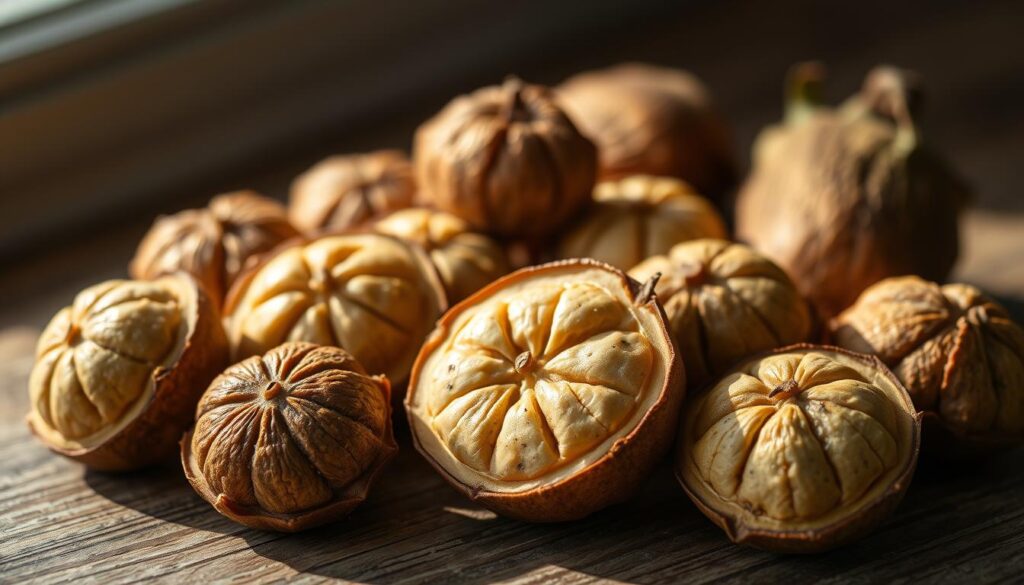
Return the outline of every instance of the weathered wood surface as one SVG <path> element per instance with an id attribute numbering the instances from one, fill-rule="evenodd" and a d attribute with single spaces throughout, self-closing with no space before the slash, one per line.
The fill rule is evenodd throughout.
<path id="1" fill-rule="evenodd" d="M 806 557 L 777 556 L 733 545 L 690 504 L 667 468 L 660 469 L 634 499 L 576 523 L 535 526 L 502 519 L 469 503 L 439 479 L 400 436 L 402 451 L 365 504 L 343 522 L 295 536 L 247 530 L 221 517 L 193 493 L 176 465 L 125 475 L 97 474 L 52 454 L 30 437 L 23 422 L 34 340 L 51 315 L 85 285 L 120 275 L 149 219 L 133 218 L 100 233 L 77 235 L 0 272 L 0 583 L 123 582 L 155 577 L 170 582 L 339 579 L 377 583 L 486 582 L 500 580 L 573 583 L 602 579 L 631 582 L 923 581 L 941 583 L 1019 582 L 1024 571 L 1024 450 L 1007 453 L 981 466 L 920 469 L 902 506 L 888 523 L 863 541 L 829 554 Z M 552 82 L 577 69 L 628 59 L 647 59 L 693 67 L 713 88 L 734 124 L 744 152 L 758 127 L 779 117 L 779 80 L 787 64 L 806 57 L 825 58 L 835 74 L 834 98 L 852 90 L 869 65 L 887 60 L 921 69 L 929 83 L 928 131 L 977 187 L 980 206 L 1003 211 L 975 211 L 966 220 L 964 251 L 955 277 L 984 287 L 1005 302 L 1020 320 L 1024 317 L 1024 201 L 1021 197 L 1024 43 L 1018 27 L 1024 10 L 1022 3 L 937 3 L 925 13 L 907 3 L 878 3 L 873 11 L 858 5 L 793 2 L 776 3 L 709 3 L 651 27 L 593 40 L 584 49 L 559 47 L 516 63 L 495 63 L 495 70 L 463 83 L 465 89 L 515 70 L 529 79 Z M 168 211 L 197 203 L 209 193 L 248 185 L 281 197 L 291 175 L 326 153 L 402 144 L 420 119 L 437 109 L 446 96 L 431 96 L 369 129 L 334 129 L 341 138 L 313 141 L 240 172 L 197 182 L 191 194 L 165 206 Z"/>

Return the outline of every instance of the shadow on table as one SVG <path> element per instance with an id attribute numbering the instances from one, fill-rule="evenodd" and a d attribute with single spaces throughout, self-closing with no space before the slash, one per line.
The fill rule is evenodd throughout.
<path id="1" fill-rule="evenodd" d="M 815 556 L 782 556 L 734 545 L 689 502 L 666 466 L 659 469 L 634 499 L 577 522 L 546 525 L 505 520 L 475 505 L 444 485 L 414 454 L 405 454 L 366 504 L 342 522 L 304 533 L 267 539 L 263 533 L 243 533 L 253 552 L 308 574 L 371 583 L 489 582 L 524 577 L 540 582 L 569 577 L 598 577 L 629 583 L 700 582 L 715 580 L 758 581 L 839 578 L 878 580 L 945 570 L 959 563 L 979 572 L 987 562 L 979 553 L 1024 529 L 1024 452 L 1017 449 L 980 464 L 957 466 L 926 466 L 919 473 L 895 516 L 867 537 L 839 550 Z M 980 523 L 994 525 L 977 532 Z"/>
<path id="2" fill-rule="evenodd" d="M 534 574 L 537 581 L 548 581 L 563 569 L 579 574 L 641 583 L 652 581 L 632 572 L 658 566 L 658 557 L 673 558 L 697 537 L 717 548 L 729 546 L 691 505 L 666 468 L 660 469 L 636 499 L 598 513 L 582 521 L 557 524 L 533 524 L 501 518 L 467 500 L 443 483 L 423 461 L 410 461 L 414 454 L 399 460 L 396 471 L 385 479 L 366 504 L 341 523 L 267 543 L 250 543 L 253 552 L 284 563 L 301 572 L 368 583 L 491 582 Z"/>
<path id="3" fill-rule="evenodd" d="M 917 577 L 958 567 L 979 573 L 992 564 L 984 555 L 993 550 L 1010 550 L 1000 544 L 1024 531 L 1024 450 L 1009 451 L 982 464 L 941 465 L 923 463 L 902 505 L 892 519 L 864 539 L 834 552 L 812 556 L 781 556 L 730 544 L 722 532 L 699 513 L 677 485 L 667 465 L 659 468 L 635 498 L 578 522 L 544 525 L 503 519 L 469 501 L 448 486 L 407 446 L 373 491 L 368 501 L 341 522 L 298 534 L 282 534 L 245 529 L 222 517 L 194 493 L 175 465 L 127 474 L 85 473 L 84 480 L 99 496 L 163 521 L 242 538 L 254 554 L 282 563 L 300 573 L 370 583 L 490 582 L 525 577 L 541 583 L 559 578 L 602 578 L 639 584 L 666 582 L 817 580 L 831 578 L 882 580 Z"/>
<path id="4" fill-rule="evenodd" d="M 824 555 L 788 558 L 786 571 L 767 571 L 750 575 L 754 579 L 786 574 L 798 578 L 817 580 L 840 577 L 854 581 L 907 580 L 927 582 L 933 579 L 952 582 L 976 582 L 1015 578 L 1015 569 L 1011 565 L 991 556 L 994 551 L 1011 558 L 1020 553 L 1004 546 L 1008 539 L 1018 538 L 1024 526 L 1024 450 L 1018 449 L 998 454 L 984 461 L 963 461 L 956 464 L 943 464 L 934 459 L 920 465 L 908 493 L 894 516 L 882 526 L 856 543 Z"/>
<path id="5" fill-rule="evenodd" d="M 227 534 L 238 534 L 247 530 L 228 520 L 219 514 L 197 495 L 186 480 L 179 464 L 169 462 L 164 465 L 127 473 L 106 473 L 87 469 L 83 474 L 84 481 L 94 492 L 110 501 L 154 518 L 193 528 Z"/>

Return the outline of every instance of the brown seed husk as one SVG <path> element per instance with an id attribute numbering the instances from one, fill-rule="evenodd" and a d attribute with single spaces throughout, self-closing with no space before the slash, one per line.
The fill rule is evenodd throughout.
<path id="1" fill-rule="evenodd" d="M 590 260 L 574 260 L 523 269 L 492 283 L 446 313 L 420 352 L 411 377 L 405 405 L 416 449 L 456 488 L 475 501 L 503 515 L 535 522 L 575 520 L 632 495 L 670 446 L 685 389 L 683 367 L 673 348 L 662 311 L 655 298 L 641 295 L 643 287 L 613 267 Z"/>
<path id="2" fill-rule="evenodd" d="M 686 366 L 690 391 L 699 389 L 741 358 L 773 348 L 807 340 L 811 333 L 812 321 L 808 305 L 786 274 L 768 259 L 746 246 L 721 240 L 701 239 L 676 245 L 666 255 L 652 257 L 630 270 L 632 278 L 643 280 L 656 273 L 662 274 L 656 289 L 659 301 L 665 308 L 674 340 Z"/>
<path id="3" fill-rule="evenodd" d="M 596 151 L 594 145 L 579 132 L 557 103 L 550 89 L 511 78 L 502 85 L 487 87 L 454 99 L 439 113 L 418 128 L 415 139 L 414 160 L 420 199 L 427 205 L 453 214 L 468 222 L 475 229 L 504 238 L 534 240 L 552 234 L 589 202 L 596 175 Z"/>
<path id="4" fill-rule="evenodd" d="M 108 281 L 81 291 L 72 305 L 61 310 L 44 330 L 37 345 L 36 362 L 29 379 L 31 410 L 26 420 L 34 434 L 51 449 L 95 469 L 113 471 L 136 469 L 170 458 L 183 431 L 190 425 L 201 391 L 227 362 L 227 343 L 217 310 L 198 283 L 188 274 L 179 273 L 148 281 Z"/>
<path id="5" fill-rule="evenodd" d="M 943 457 L 952 452 L 945 445 L 950 440 L 966 454 L 1019 444 L 1024 440 L 1024 330 L 1012 321 L 1004 308 L 973 286 L 962 284 L 939 285 L 913 276 L 885 279 L 864 291 L 856 303 L 830 322 L 835 343 L 851 350 L 877 354 L 899 377 L 910 393 L 917 408 L 926 414 L 926 427 L 936 426 L 936 439 L 924 447 L 928 454 Z"/>
<path id="6" fill-rule="evenodd" d="M 187 210 L 158 219 L 140 243 L 129 267 L 130 274 L 137 279 L 150 279 L 180 270 L 188 272 L 196 277 L 220 308 L 228 289 L 250 261 L 300 233 L 289 223 L 284 207 L 277 202 L 250 191 L 240 191 L 215 196 L 206 208 Z"/>
<path id="7" fill-rule="evenodd" d="M 365 370 L 347 351 L 297 341 L 284 344 L 261 356 L 253 356 L 225 370 L 205 391 L 196 411 L 196 424 L 180 441 L 181 459 L 186 476 L 196 492 L 226 517 L 252 528 L 292 532 L 338 520 L 364 501 L 377 475 L 398 450 L 391 428 L 390 385 L 384 376 L 368 376 Z"/>
<path id="8" fill-rule="evenodd" d="M 628 63 L 606 69 L 581 73 L 565 81 L 557 91 L 568 112 L 580 129 L 598 145 L 601 179 L 605 180 L 640 174 L 677 177 L 694 186 L 697 191 L 719 202 L 733 188 L 737 173 L 730 130 L 703 84 L 694 76 L 684 71 L 637 63 Z"/>
<path id="9" fill-rule="evenodd" d="M 755 146 L 753 171 L 738 196 L 736 211 L 736 237 L 756 247 L 787 270 L 805 295 L 827 316 L 834 315 L 853 302 L 862 290 L 885 277 L 913 273 L 936 281 L 946 277 L 958 254 L 958 216 L 969 196 L 965 186 L 941 158 L 922 142 L 916 119 L 919 91 L 913 74 L 882 66 L 870 72 L 861 91 L 837 109 L 822 108 L 801 100 L 812 92 L 807 68 L 796 69 L 795 100 L 784 123 L 764 130 Z"/>
<path id="10" fill-rule="evenodd" d="M 840 546 L 863 536 L 893 512 L 906 491 L 918 459 L 921 425 L 909 395 L 892 373 L 877 358 L 830 347 L 801 344 L 764 353 L 737 365 L 685 407 L 676 456 L 676 477 L 695 504 L 735 542 L 778 552 L 819 552 Z"/>
<path id="11" fill-rule="evenodd" d="M 361 226 L 395 211 L 410 207 L 414 201 L 416 190 L 412 166 L 405 154 L 394 150 L 383 150 L 364 154 L 340 155 L 331 156 L 313 166 L 294 180 L 291 187 L 288 213 L 292 223 L 308 235 L 332 231 L 341 231 Z"/>
<path id="12" fill-rule="evenodd" d="M 401 388 L 407 377 L 417 350 L 447 305 L 444 288 L 430 259 L 419 247 L 394 237 L 376 233 L 352 233 L 331 235 L 283 246 L 238 279 L 226 302 L 225 325 L 234 360 L 262 354 L 287 341 L 302 341 L 345 348 L 371 373 L 386 375 L 396 388 Z"/>
<path id="13" fill-rule="evenodd" d="M 724 222 L 712 205 L 683 182 L 673 178 L 634 175 L 618 180 L 599 183 L 594 190 L 595 203 L 581 219 L 561 240 L 558 247 L 558 257 L 563 258 L 591 258 L 608 263 L 623 270 L 628 270 L 650 256 L 667 253 L 674 244 L 701 238 L 724 238 L 728 236 Z"/>
<path id="14" fill-rule="evenodd" d="M 510 270 L 505 251 L 497 242 L 483 234 L 472 231 L 467 223 L 455 216 L 444 212 L 416 208 L 397 211 L 375 224 L 374 229 L 379 232 L 401 238 L 419 245 L 427 252 L 445 286 L 449 301 L 453 303 L 460 301 Z"/>

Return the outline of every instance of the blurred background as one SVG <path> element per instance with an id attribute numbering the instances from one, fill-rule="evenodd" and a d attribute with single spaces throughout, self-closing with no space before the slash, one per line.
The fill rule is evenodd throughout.
<path id="1" fill-rule="evenodd" d="M 774 2 L 613 0 L 474 2 L 467 0 L 246 0 L 0 0 L 0 265 L 0 303 L 13 301 L 57 283 L 65 290 L 122 274 L 137 241 L 157 215 L 200 205 L 217 192 L 249 187 L 284 200 L 292 177 L 328 154 L 391 147 L 408 148 L 416 126 L 455 95 L 515 74 L 534 82 L 553 84 L 580 70 L 634 60 L 687 68 L 707 83 L 733 127 L 739 159 L 747 165 L 750 145 L 758 130 L 781 116 L 783 75 L 794 61 L 823 60 L 830 70 L 826 98 L 834 103 L 854 92 L 871 66 L 886 62 L 922 72 L 927 90 L 923 127 L 926 140 L 948 157 L 977 190 L 976 206 L 995 230 L 1021 230 L 1022 222 L 998 222 L 1024 212 L 1019 180 L 1024 155 L 1024 3 L 952 1 L 920 3 L 870 0 L 844 3 L 780 0 Z M 1007 263 L 970 263 L 970 270 L 996 274 L 985 283 L 998 290 L 1001 275 L 1021 281 L 1024 234 L 1018 234 L 1020 253 L 1005 255 Z"/>

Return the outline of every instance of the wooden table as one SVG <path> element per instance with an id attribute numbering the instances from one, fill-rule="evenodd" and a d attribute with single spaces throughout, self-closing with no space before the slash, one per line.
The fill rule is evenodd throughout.
<path id="1" fill-rule="evenodd" d="M 149 218 L 134 218 L 119 226 L 57 245 L 0 274 L 0 583 L 92 581 L 106 583 L 152 578 L 176 582 L 334 578 L 377 583 L 470 581 L 577 582 L 605 579 L 636 583 L 721 580 L 767 582 L 841 581 L 1020 582 L 1024 569 L 1024 450 L 1006 453 L 980 466 L 920 469 L 896 516 L 864 540 L 829 554 L 804 557 L 779 556 L 733 545 L 687 499 L 666 468 L 659 469 L 634 499 L 575 523 L 536 526 L 499 518 L 462 498 L 429 469 L 402 435 L 401 453 L 363 506 L 342 522 L 301 534 L 285 535 L 248 530 L 225 520 L 194 494 L 176 465 L 123 475 L 98 474 L 53 454 L 30 437 L 22 419 L 28 407 L 27 382 L 36 337 L 51 315 L 84 286 L 120 275 Z M 646 58 L 692 66 L 714 87 L 745 148 L 760 125 L 778 118 L 778 80 L 787 63 L 812 55 L 832 61 L 840 90 L 851 91 L 869 64 L 888 59 L 922 69 L 937 90 L 930 102 L 930 132 L 979 188 L 979 203 L 992 211 L 974 211 L 966 218 L 964 250 L 956 277 L 985 287 L 1024 321 L 1024 215 L 1020 198 L 1021 94 L 1022 43 L 1014 17 L 1024 12 L 1020 4 L 950 5 L 924 18 L 901 3 L 880 3 L 888 19 L 854 5 L 813 8 L 800 1 L 782 3 L 714 4 L 652 30 L 611 37 L 588 50 L 554 61 L 546 57 L 514 64 L 527 78 L 553 82 L 574 70 L 627 58 Z M 173 211 L 218 190 L 247 185 L 281 196 L 291 175 L 324 154 L 403 142 L 417 122 L 440 104 L 428 103 L 387 127 L 311 146 L 290 158 L 276 158 L 272 168 L 209 181 L 190 198 L 165 206 Z M 831 36 L 820 32 L 822 22 L 843 22 L 845 34 Z M 973 61 L 952 50 L 968 46 L 977 52 Z M 721 25 L 740 20 L 744 23 L 723 37 Z"/>

